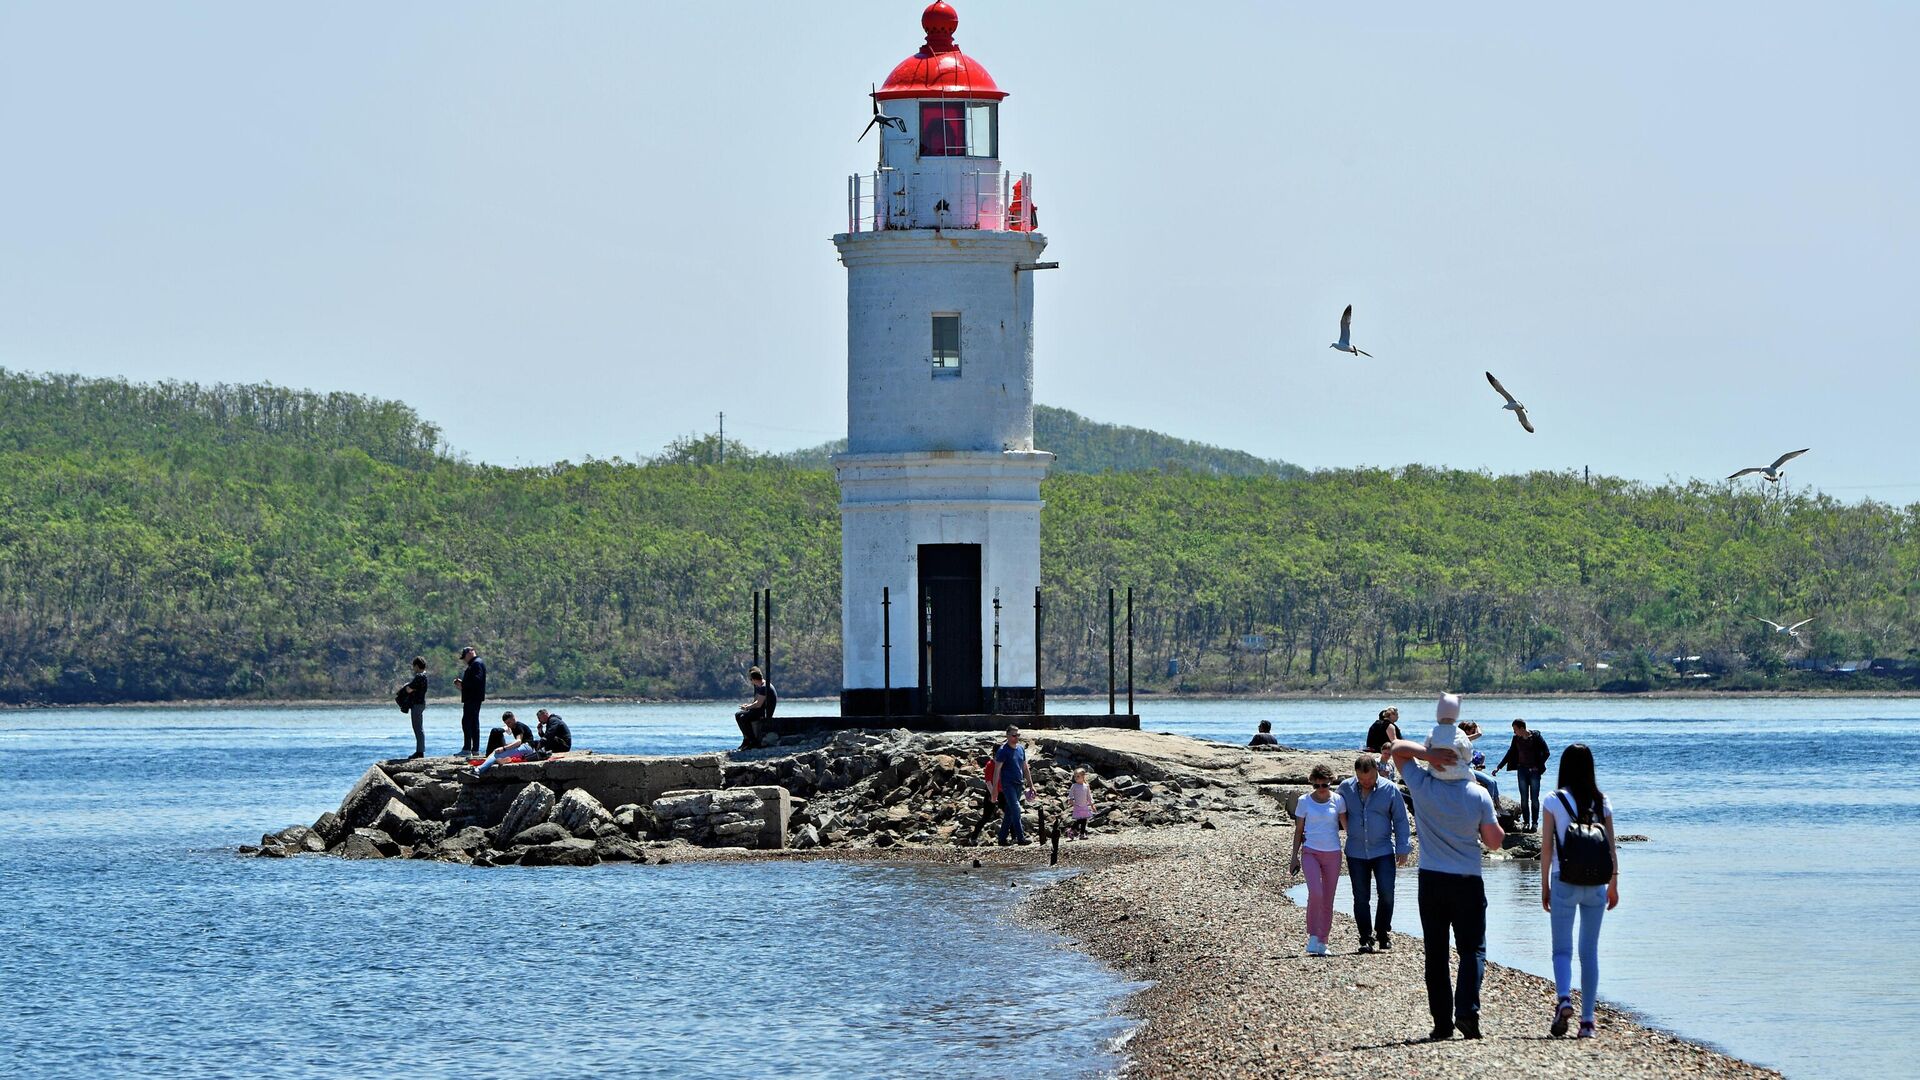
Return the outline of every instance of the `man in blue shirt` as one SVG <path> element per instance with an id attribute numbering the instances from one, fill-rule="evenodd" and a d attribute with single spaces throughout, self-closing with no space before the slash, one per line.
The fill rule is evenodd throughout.
<path id="1" fill-rule="evenodd" d="M 1380 782 L 1375 757 L 1370 754 L 1355 759 L 1355 775 L 1340 784 L 1337 792 L 1345 809 L 1339 822 L 1346 833 L 1346 858 L 1352 887 L 1354 914 L 1362 952 L 1373 952 L 1376 924 L 1380 950 L 1390 950 L 1396 866 L 1405 866 L 1409 855 L 1409 822 L 1404 800 L 1397 785 Z M 1370 910 L 1372 886 L 1376 881 L 1379 893 L 1377 925 Z"/>
<path id="2" fill-rule="evenodd" d="M 1468 1039 L 1479 1039 L 1479 995 L 1485 964 L 1485 893 L 1481 873 L 1481 843 L 1498 850 L 1504 841 L 1493 801 L 1485 789 L 1470 779 L 1440 780 L 1413 762 L 1419 760 L 1443 767 L 1457 763 L 1457 755 L 1445 746 L 1429 750 L 1419 742 L 1396 740 L 1386 750 L 1398 763 L 1420 825 L 1419 906 L 1423 930 L 1427 992 L 1434 1025 L 1429 1040 L 1448 1040 L 1456 1028 Z M 1449 987 L 1449 931 L 1461 958 L 1456 985 Z"/>
<path id="3" fill-rule="evenodd" d="M 995 749 L 993 757 L 996 767 L 996 779 L 1003 811 L 1003 819 L 998 835 L 1000 846 L 1009 844 L 1009 834 L 1017 844 L 1027 845 L 1021 814 L 1022 795 L 1027 785 L 1026 749 L 1021 745 L 1021 736 L 1018 727 L 1010 726 L 1006 729 L 1006 741 Z"/>

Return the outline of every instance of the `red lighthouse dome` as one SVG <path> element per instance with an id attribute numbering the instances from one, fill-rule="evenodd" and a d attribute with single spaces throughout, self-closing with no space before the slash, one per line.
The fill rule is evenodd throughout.
<path id="1" fill-rule="evenodd" d="M 944 0 L 937 0 L 923 11 L 921 23 L 927 35 L 925 44 L 917 53 L 899 63 L 874 95 L 879 100 L 943 97 L 998 100 L 1006 96 L 981 64 L 960 51 L 952 36 L 958 25 L 958 12 Z"/>

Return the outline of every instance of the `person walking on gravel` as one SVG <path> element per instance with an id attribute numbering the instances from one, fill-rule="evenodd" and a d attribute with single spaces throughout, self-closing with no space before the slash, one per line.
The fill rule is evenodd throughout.
<path id="1" fill-rule="evenodd" d="M 1556 1037 L 1564 1035 L 1574 1009 L 1571 1000 L 1571 974 L 1575 921 L 1578 916 L 1581 987 L 1579 1038 L 1593 1037 L 1598 977 L 1598 942 L 1603 915 L 1619 905 L 1617 843 L 1610 803 L 1597 786 L 1593 754 L 1588 746 L 1577 743 L 1567 747 L 1561 757 L 1556 790 L 1545 803 L 1541 866 L 1551 868 L 1542 885 L 1541 903 L 1551 918 L 1552 953 L 1557 1000 L 1549 1031 Z"/>
<path id="2" fill-rule="evenodd" d="M 1429 750 L 1424 744 L 1402 739 L 1389 744 L 1387 751 L 1398 763 L 1418 815 L 1421 843 L 1418 873 L 1418 904 L 1422 925 L 1427 993 L 1434 1025 L 1429 1040 L 1448 1040 L 1456 1029 L 1467 1039 L 1480 1039 L 1479 997 L 1485 964 L 1486 898 L 1481 873 L 1481 843 L 1498 850 L 1505 841 L 1490 794 L 1467 776 L 1445 781 L 1413 762 L 1423 761 L 1442 769 L 1458 764 L 1458 754 L 1444 744 Z M 1457 981 L 1449 985 L 1449 936 L 1460 954 Z"/>
<path id="3" fill-rule="evenodd" d="M 1353 897 L 1354 916 L 1362 953 L 1373 951 L 1375 940 L 1382 951 L 1390 950 L 1396 867 L 1405 867 L 1409 857 L 1409 820 L 1403 796 L 1396 784 L 1380 783 L 1376 760 L 1371 754 L 1356 758 L 1354 776 L 1340 783 L 1336 794 L 1343 808 L 1341 826 L 1346 832 L 1346 860 Z M 1372 910 L 1372 893 L 1377 885 L 1379 897 L 1376 919 Z"/>
<path id="4" fill-rule="evenodd" d="M 1339 830 L 1344 808 L 1339 797 L 1332 793 L 1332 771 L 1323 764 L 1316 764 L 1310 771 L 1311 793 L 1297 799 L 1293 814 L 1295 827 L 1289 873 L 1301 871 L 1303 849 L 1306 857 L 1306 877 L 1309 898 L 1307 917 L 1308 940 L 1306 955 L 1325 956 L 1332 922 L 1333 901 L 1339 875 L 1340 855 Z"/>

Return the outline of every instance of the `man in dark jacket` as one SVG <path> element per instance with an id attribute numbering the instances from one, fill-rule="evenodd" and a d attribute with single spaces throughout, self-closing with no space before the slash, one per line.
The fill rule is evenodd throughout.
<path id="1" fill-rule="evenodd" d="M 570 731 L 560 715 L 541 708 L 536 714 L 538 735 L 534 743 L 536 749 L 551 754 L 563 753 L 571 750 L 572 746 Z"/>
<path id="2" fill-rule="evenodd" d="M 741 750 L 752 749 L 759 745 L 753 731 L 752 722 L 756 720 L 771 719 L 777 706 L 778 699 L 773 687 L 758 667 L 752 667 L 747 674 L 753 690 L 753 698 L 736 711 L 736 721 L 742 733 Z"/>
<path id="3" fill-rule="evenodd" d="M 1501 768 L 1511 767 L 1518 777 L 1521 831 L 1537 831 L 1540 815 L 1540 801 L 1541 779 L 1551 754 L 1548 744 L 1537 731 L 1530 731 L 1523 719 L 1515 719 L 1512 724 L 1514 734 L 1507 752 L 1492 771 L 1496 777 Z"/>
<path id="4" fill-rule="evenodd" d="M 485 663 L 469 645 L 461 651 L 459 658 L 465 665 L 462 674 L 455 681 L 462 705 L 462 724 L 463 740 L 461 754 L 467 756 L 477 755 L 480 751 L 480 709 L 486 698 L 487 672 Z"/>
<path id="5" fill-rule="evenodd" d="M 430 682 L 426 673 L 427 663 L 424 657 L 417 657 L 412 660 L 413 674 L 409 682 L 402 688 L 416 741 L 416 749 L 410 759 L 418 759 L 425 756 L 424 711 Z"/>

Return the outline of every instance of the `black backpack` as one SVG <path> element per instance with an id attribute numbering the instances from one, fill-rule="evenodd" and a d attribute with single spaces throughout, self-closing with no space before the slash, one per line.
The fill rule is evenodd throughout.
<path id="1" fill-rule="evenodd" d="M 1555 794 L 1566 809 L 1568 816 L 1563 836 L 1559 843 L 1557 854 L 1560 880 L 1570 885 L 1594 886 L 1608 884 L 1614 875 L 1614 861 L 1604 824 L 1584 819 L 1575 814 L 1573 806 L 1564 793 Z"/>

